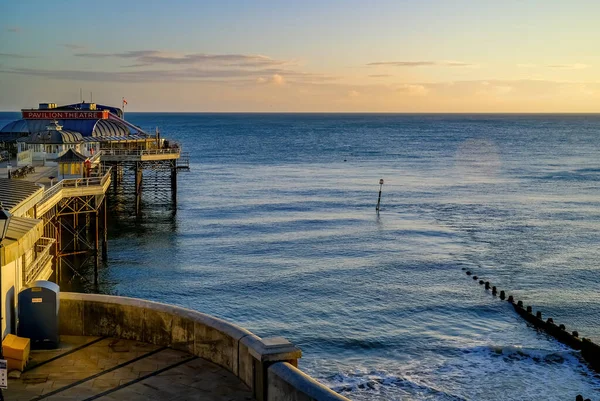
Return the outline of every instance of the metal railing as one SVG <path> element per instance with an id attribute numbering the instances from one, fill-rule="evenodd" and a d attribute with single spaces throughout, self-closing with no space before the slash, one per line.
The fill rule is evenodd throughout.
<path id="1" fill-rule="evenodd" d="M 45 190 L 42 199 L 37 203 L 41 204 L 45 203 L 48 200 L 54 196 L 62 190 L 63 186 L 62 181 L 59 181 L 58 183 Z"/>
<path id="2" fill-rule="evenodd" d="M 120 149 L 111 149 L 109 148 L 101 149 L 102 155 L 111 156 L 138 156 L 149 155 L 172 154 L 180 154 L 182 150 L 178 147 L 173 147 L 175 148 L 155 149 L 136 150 Z"/>
<path id="3" fill-rule="evenodd" d="M 97 151 L 90 159 L 89 157 L 89 161 L 93 164 L 100 160 L 102 153 L 102 151 Z"/>
<path id="4" fill-rule="evenodd" d="M 63 188 L 79 187 L 98 186 L 104 185 L 104 184 L 110 175 L 111 167 L 99 171 L 95 176 L 83 178 L 64 179 L 59 182 L 62 183 Z"/>
<path id="5" fill-rule="evenodd" d="M 73 188 L 95 186 L 104 186 L 107 180 L 109 179 L 112 167 L 110 167 L 101 170 L 96 176 L 92 177 L 82 178 L 64 179 L 44 191 L 42 198 L 38 204 L 42 204 L 60 192 L 65 188 Z"/>
<path id="6" fill-rule="evenodd" d="M 41 237 L 38 241 L 35 246 L 36 257 L 34 261 L 28 265 L 23 267 L 23 284 L 24 286 L 28 285 L 31 281 L 35 280 L 46 264 L 51 260 L 52 256 L 50 253 L 50 249 L 55 242 L 55 240 L 51 238 Z"/>

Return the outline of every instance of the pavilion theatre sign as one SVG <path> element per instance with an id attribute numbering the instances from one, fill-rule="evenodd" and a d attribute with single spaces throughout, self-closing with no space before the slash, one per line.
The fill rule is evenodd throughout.
<path id="1" fill-rule="evenodd" d="M 48 110 L 22 110 L 22 115 L 23 119 L 36 119 L 49 120 L 54 119 L 58 120 L 71 119 L 108 119 L 109 110 L 91 111 L 70 111 Z"/>

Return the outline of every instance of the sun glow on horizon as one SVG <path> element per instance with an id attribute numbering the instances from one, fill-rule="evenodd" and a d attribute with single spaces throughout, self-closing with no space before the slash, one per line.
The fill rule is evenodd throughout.
<path id="1" fill-rule="evenodd" d="M 432 0 L 421 3 L 381 1 L 373 8 L 355 0 L 343 2 L 285 4 L 266 0 L 250 5 L 238 1 L 233 8 L 214 2 L 200 4 L 190 1 L 159 2 L 145 7 L 109 1 L 103 9 L 91 14 L 85 5 L 39 4 L 29 1 L 3 6 L 0 21 L 0 110 L 13 110 L 37 104 L 40 99 L 67 103 L 79 100 L 80 88 L 102 102 L 118 104 L 126 94 L 132 111 L 180 111 L 469 112 L 600 112 L 600 56 L 592 51 L 600 35 L 594 15 L 600 15 L 600 3 L 579 0 L 564 5 L 537 1 L 525 2 L 459 1 L 454 3 Z M 46 35 L 51 20 L 53 35 Z"/>

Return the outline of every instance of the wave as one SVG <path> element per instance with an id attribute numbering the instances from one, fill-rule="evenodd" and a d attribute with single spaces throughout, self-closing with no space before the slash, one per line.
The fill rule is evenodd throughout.
<path id="1" fill-rule="evenodd" d="M 433 396 L 436 400 L 445 401 L 466 401 L 466 399 L 435 388 L 429 385 L 422 384 L 405 377 L 399 376 L 381 371 L 372 371 L 365 374 L 337 374 L 330 379 L 330 385 L 333 390 L 341 394 L 348 395 L 354 392 L 369 390 L 376 393 L 386 392 L 387 388 L 394 388 L 395 392 L 402 392 L 406 395 L 417 394 L 425 398 L 429 398 Z"/>

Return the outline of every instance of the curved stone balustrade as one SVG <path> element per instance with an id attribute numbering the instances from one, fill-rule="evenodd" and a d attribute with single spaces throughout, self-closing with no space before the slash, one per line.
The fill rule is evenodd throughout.
<path id="1" fill-rule="evenodd" d="M 59 321 L 60 335 L 107 336 L 139 341 L 169 347 L 195 355 L 217 364 L 233 373 L 249 387 L 258 401 L 314 400 L 321 401 L 346 400 L 295 368 L 302 351 L 281 337 L 262 339 L 245 329 L 207 314 L 175 306 L 139 299 L 103 295 L 62 292 L 60 296 Z"/>

